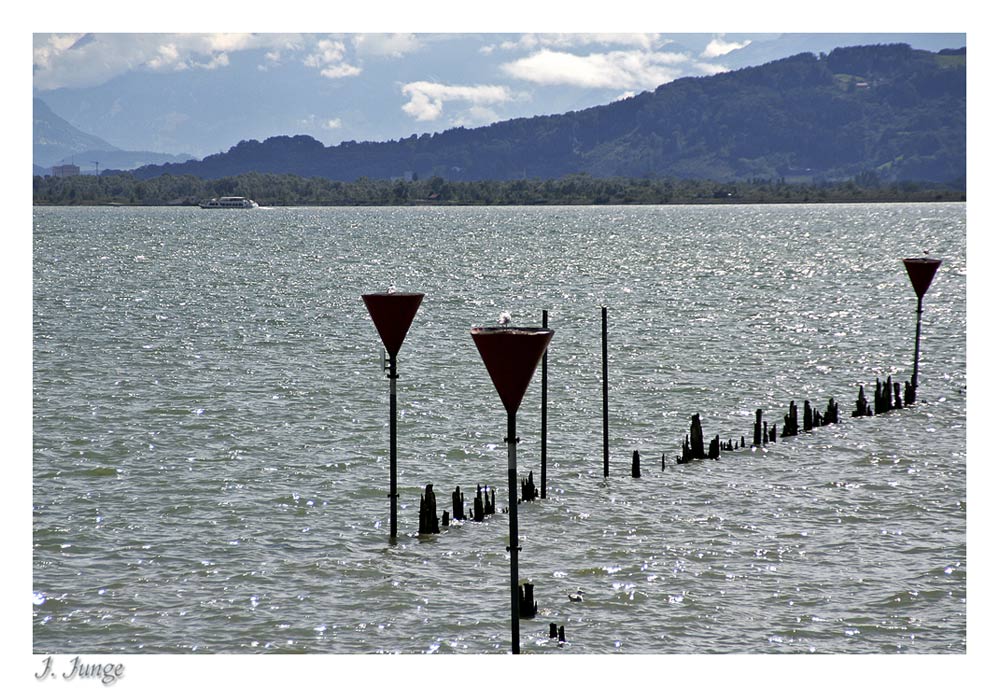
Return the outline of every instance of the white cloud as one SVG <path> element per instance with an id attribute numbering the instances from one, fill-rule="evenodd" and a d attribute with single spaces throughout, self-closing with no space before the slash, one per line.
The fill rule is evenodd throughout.
<path id="1" fill-rule="evenodd" d="M 317 42 L 312 51 L 303 61 L 306 66 L 318 68 L 322 76 L 333 79 L 354 76 L 362 73 L 360 68 L 345 62 L 346 46 L 342 41 L 325 39 Z"/>
<path id="2" fill-rule="evenodd" d="M 156 54 L 146 62 L 146 66 L 156 71 L 172 69 L 183 69 L 186 65 L 180 60 L 180 52 L 175 44 L 171 43 L 167 43 L 158 47 Z"/>
<path id="3" fill-rule="evenodd" d="M 350 77 L 359 75 L 363 71 L 359 67 L 344 63 L 345 64 L 332 65 L 321 70 L 321 75 L 327 78 L 335 79 L 339 78 Z"/>
<path id="4" fill-rule="evenodd" d="M 297 124 L 308 129 L 314 129 L 319 128 L 327 130 L 333 130 L 342 128 L 343 124 L 340 118 L 323 119 L 315 114 L 308 114 L 305 118 L 297 120 Z"/>
<path id="5" fill-rule="evenodd" d="M 690 58 L 680 53 L 650 52 L 637 50 L 590 54 L 584 56 L 544 49 L 526 57 L 505 64 L 500 67 L 512 77 L 543 85 L 567 85 L 590 88 L 649 89 L 678 78 L 684 72 L 677 66 L 689 62 Z"/>
<path id="6" fill-rule="evenodd" d="M 422 44 L 416 35 L 407 33 L 398 33 L 394 34 L 356 34 L 352 40 L 354 48 L 357 54 L 378 57 L 392 57 L 397 58 L 420 49 Z"/>
<path id="7" fill-rule="evenodd" d="M 518 40 L 508 40 L 494 46 L 486 46 L 491 50 L 497 48 L 505 50 L 526 50 L 531 51 L 547 48 L 565 49 L 592 45 L 611 46 L 622 46 L 644 50 L 652 50 L 672 42 L 656 33 L 527 33 L 519 36 Z"/>
<path id="8" fill-rule="evenodd" d="M 440 118 L 443 112 L 445 103 L 456 101 L 481 109 L 476 112 L 481 116 L 485 106 L 499 104 L 513 100 L 514 96 L 507 87 L 491 85 L 457 86 L 421 81 L 405 84 L 402 88 L 402 93 L 409 97 L 409 101 L 401 107 L 408 115 L 420 121 L 431 121 Z"/>
<path id="9" fill-rule="evenodd" d="M 98 85 L 126 72 L 143 69 L 169 71 L 197 68 L 216 69 L 228 65 L 229 53 L 256 48 L 269 48 L 275 50 L 301 49 L 301 38 L 284 34 L 189 34 L 114 33 L 110 34 L 33 34 L 33 79 L 36 90 L 47 90 L 62 87 L 85 87 Z"/>
<path id="10" fill-rule="evenodd" d="M 702 58 L 710 59 L 722 56 L 739 49 L 744 48 L 751 44 L 751 40 L 732 42 L 725 42 L 722 37 L 716 37 L 708 44 L 701 55 Z"/>
<path id="11" fill-rule="evenodd" d="M 498 121 L 501 117 L 494 110 L 483 106 L 475 105 L 468 108 L 451 119 L 450 126 L 456 127 L 458 126 L 473 127 L 488 124 Z"/>
<path id="12" fill-rule="evenodd" d="M 695 62 L 692 66 L 703 75 L 709 76 L 730 71 L 728 68 L 721 65 L 701 62 Z"/>

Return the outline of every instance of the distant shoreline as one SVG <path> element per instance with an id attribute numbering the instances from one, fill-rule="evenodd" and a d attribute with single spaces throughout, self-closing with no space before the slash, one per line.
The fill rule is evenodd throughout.
<path id="1" fill-rule="evenodd" d="M 437 176 L 410 181 L 360 178 L 351 182 L 283 174 L 251 173 L 217 179 L 166 175 L 143 180 L 128 174 L 33 178 L 33 206 L 195 206 L 209 198 L 224 196 L 245 196 L 266 207 L 368 207 L 501 206 L 702 205 L 931 202 L 966 202 L 965 179 L 949 183 L 882 181 L 873 174 L 860 174 L 856 179 L 807 183 L 768 179 L 725 181 L 661 178 L 599 178 L 578 174 L 552 179 L 523 179 L 492 181 L 449 181 Z"/>
<path id="2" fill-rule="evenodd" d="M 960 203 L 967 202 L 964 194 L 959 198 L 911 199 L 906 198 L 849 200 L 802 200 L 768 201 L 718 200 L 632 203 L 560 203 L 556 202 L 536 203 L 417 203 L 395 204 L 333 204 L 327 203 L 275 205 L 259 204 L 261 208 L 269 209 L 318 208 L 369 208 L 390 207 L 396 208 L 461 207 L 632 207 L 657 206 L 693 206 L 798 205 L 857 205 L 861 204 Z M 34 202 L 33 208 L 54 207 L 99 208 L 117 207 L 122 208 L 183 208 L 200 209 L 197 204 L 171 204 L 167 203 L 153 204 L 105 203 L 42 203 Z"/>

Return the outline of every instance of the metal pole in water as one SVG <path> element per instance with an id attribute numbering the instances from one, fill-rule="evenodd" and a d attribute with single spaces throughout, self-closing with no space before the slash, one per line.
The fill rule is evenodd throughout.
<path id="1" fill-rule="evenodd" d="M 396 356 L 393 352 L 389 354 L 389 370 L 388 377 L 390 381 L 390 491 L 389 496 L 391 504 L 390 521 L 390 538 L 394 540 L 397 536 L 397 505 L 398 501 L 397 478 L 397 401 L 396 382 L 398 377 L 396 365 Z"/>
<path id="2" fill-rule="evenodd" d="M 518 554 L 517 486 L 516 449 L 517 440 L 516 431 L 516 412 L 508 412 L 508 427 L 506 440 L 508 444 L 508 489 L 509 511 L 509 545 L 511 568 L 510 580 L 511 594 L 511 614 L 512 654 L 519 654 L 519 615 Z"/>
<path id="3" fill-rule="evenodd" d="M 603 386 L 603 469 L 605 478 L 609 477 L 609 433 L 608 410 L 608 357 L 607 334 L 607 308 L 602 305 L 602 364 Z"/>
<path id="4" fill-rule="evenodd" d="M 921 319 L 922 311 L 922 295 L 918 295 L 917 308 L 915 343 L 913 370 L 911 381 L 912 395 L 915 399 L 917 387 L 920 340 Z"/>
<path id="5" fill-rule="evenodd" d="M 541 379 L 541 499 L 546 498 L 546 474 L 547 452 L 547 348 L 542 358 Z M 542 310 L 542 328 L 548 328 L 548 310 Z"/>

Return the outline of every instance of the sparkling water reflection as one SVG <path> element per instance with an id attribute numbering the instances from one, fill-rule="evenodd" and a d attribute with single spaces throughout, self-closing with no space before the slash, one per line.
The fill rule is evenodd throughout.
<path id="1" fill-rule="evenodd" d="M 520 506 L 521 576 L 534 582 L 539 616 L 521 622 L 522 648 L 535 653 L 947 653 L 966 651 L 965 207 L 961 204 L 913 205 L 549 208 L 280 209 L 225 213 L 178 208 L 34 209 L 34 651 L 44 653 L 127 652 L 504 653 L 510 648 L 506 517 L 456 524 L 439 536 L 416 538 L 419 494 L 433 482 L 441 507 L 456 484 L 469 496 L 478 482 L 496 485 L 500 505 L 506 503 L 504 413 L 467 332 L 509 310 L 516 325 L 538 325 L 544 307 L 556 332 L 549 350 L 549 499 Z M 912 358 L 915 299 L 899 259 L 928 250 L 944 261 L 924 304 L 920 404 L 894 414 L 845 422 L 760 449 L 724 454 L 721 461 L 674 465 L 691 413 L 701 413 L 707 435 L 752 436 L 754 408 L 778 422 L 790 401 L 838 399 L 844 417 L 862 383 L 871 392 L 876 377 L 906 378 Z M 391 286 L 427 294 L 400 354 L 400 542 L 388 544 L 387 391 L 376 334 L 359 296 Z M 610 309 L 611 479 L 603 481 L 600 406 L 600 305 Z M 538 477 L 538 379 L 519 411 L 519 468 Z M 551 621 L 566 626 L 566 646 L 547 638 Z M 628 477 L 633 449 L 643 455 L 642 479 Z"/>

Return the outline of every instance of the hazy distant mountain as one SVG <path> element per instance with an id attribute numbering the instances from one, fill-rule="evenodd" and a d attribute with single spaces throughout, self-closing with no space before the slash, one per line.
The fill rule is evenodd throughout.
<path id="1" fill-rule="evenodd" d="M 829 54 L 803 54 L 710 77 L 679 79 L 648 92 L 605 105 L 559 115 L 515 119 L 475 129 L 461 128 L 381 143 L 346 142 L 331 148 L 308 136 L 278 137 L 240 142 L 229 151 L 186 163 L 141 168 L 134 173 L 143 179 L 165 173 L 214 178 L 250 172 L 286 173 L 349 181 L 362 177 L 389 178 L 412 172 L 423 178 L 434 175 L 454 180 L 549 178 L 580 172 L 600 176 L 669 176 L 726 180 L 753 177 L 822 180 L 873 174 L 887 180 L 953 181 L 965 177 L 966 74 L 964 49 L 929 52 L 898 44 L 833 49 Z"/>
<path id="2" fill-rule="evenodd" d="M 83 174 L 111 168 L 126 170 L 146 165 L 173 162 L 183 162 L 193 158 L 189 155 L 175 155 L 143 151 L 125 151 L 95 136 L 85 133 L 54 113 L 42 100 L 35 98 L 33 102 L 34 109 L 33 124 L 33 174 L 46 174 L 53 165 L 72 163 L 80 167 Z"/>
<path id="3" fill-rule="evenodd" d="M 76 154 L 88 151 L 119 151 L 120 149 L 97 137 L 84 133 L 56 114 L 41 99 L 35 98 L 33 102 L 33 163 L 41 167 L 49 167 Z"/>

